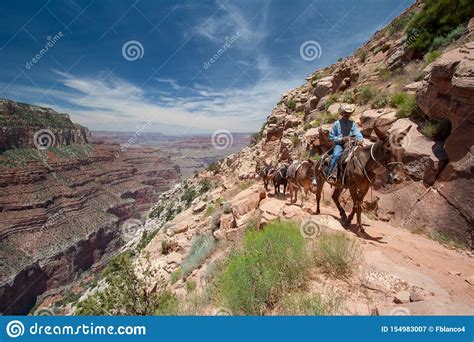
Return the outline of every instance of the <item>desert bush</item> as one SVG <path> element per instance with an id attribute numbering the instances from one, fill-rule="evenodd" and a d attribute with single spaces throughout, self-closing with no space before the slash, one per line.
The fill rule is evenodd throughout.
<path id="1" fill-rule="evenodd" d="M 295 133 L 291 136 L 291 141 L 293 145 L 294 146 L 298 146 L 300 144 L 301 140 L 298 135 L 299 134 Z"/>
<path id="2" fill-rule="evenodd" d="M 438 130 L 439 127 L 438 124 L 433 122 L 428 121 L 424 123 L 421 129 L 421 133 L 427 137 L 432 139 L 435 135 Z"/>
<path id="3" fill-rule="evenodd" d="M 296 103 L 293 99 L 289 99 L 287 103 L 287 105 L 289 109 L 294 110 L 296 107 Z"/>
<path id="4" fill-rule="evenodd" d="M 303 316 L 314 316 L 333 315 L 340 314 L 343 302 L 343 298 L 335 293 L 328 293 L 324 299 L 320 293 L 298 293 L 285 296 L 282 301 L 282 315 Z"/>
<path id="5" fill-rule="evenodd" d="M 309 266 L 309 262 L 304 240 L 300 233 L 298 224 L 290 222 L 277 221 L 267 225 L 263 231 L 248 230 L 245 235 L 243 249 L 232 254 L 229 259 L 222 273 L 217 276 L 216 283 L 216 288 L 226 305 L 235 314 L 260 315 L 266 307 L 271 307 L 276 303 L 289 291 L 296 289 L 304 283 L 304 276 Z"/>
<path id="6" fill-rule="evenodd" d="M 185 202 L 186 207 L 189 207 L 194 199 L 198 196 L 199 196 L 199 193 L 192 187 L 187 186 L 189 185 L 185 185 L 185 188 L 183 193 L 180 198 L 181 200 L 181 201 Z"/>
<path id="7" fill-rule="evenodd" d="M 201 265 L 209 256 L 214 250 L 216 246 L 216 241 L 211 233 L 207 233 L 202 235 L 196 235 L 192 242 L 191 248 L 188 254 L 184 259 L 180 267 L 181 271 L 181 276 L 185 278 L 195 269 Z"/>
<path id="8" fill-rule="evenodd" d="M 250 187 L 255 184 L 255 181 L 250 179 L 251 180 L 247 180 L 240 182 L 238 186 L 240 190 L 244 190 Z"/>
<path id="9" fill-rule="evenodd" d="M 360 49 L 358 53 L 358 57 L 360 62 L 363 63 L 366 61 L 367 55 L 367 51 L 364 49 Z"/>
<path id="10" fill-rule="evenodd" d="M 337 278 L 347 278 L 351 276 L 354 270 L 361 260 L 361 249 L 355 240 L 350 239 L 345 233 L 340 232 L 336 233 L 326 233 L 322 234 L 315 244 L 313 251 L 316 264 L 326 273 Z"/>
<path id="11" fill-rule="evenodd" d="M 226 202 L 222 205 L 222 209 L 224 214 L 228 214 L 232 213 L 232 207 L 230 203 Z"/>
<path id="12" fill-rule="evenodd" d="M 222 215 L 222 212 L 219 210 L 212 214 L 211 221 L 210 226 L 211 224 L 211 231 L 213 231 L 213 232 L 219 229 L 220 227 L 220 219 Z"/>
<path id="13" fill-rule="evenodd" d="M 370 102 L 374 96 L 375 94 L 374 90 L 369 86 L 365 86 L 361 89 L 360 93 L 357 98 L 357 103 L 360 105 L 364 105 Z"/>
<path id="14" fill-rule="evenodd" d="M 211 172 L 216 173 L 220 170 L 220 164 L 217 160 L 216 162 L 213 162 L 209 164 L 206 168 L 206 170 Z"/>
<path id="15" fill-rule="evenodd" d="M 424 61 L 423 68 L 435 61 L 441 54 L 439 51 L 435 50 L 428 53 L 424 56 Z"/>
<path id="16" fill-rule="evenodd" d="M 391 76 L 391 72 L 388 69 L 382 68 L 378 70 L 379 75 L 381 79 L 385 81 L 389 80 Z"/>
<path id="17" fill-rule="evenodd" d="M 398 109 L 396 115 L 399 118 L 403 118 L 408 117 L 412 114 L 414 109 L 416 105 L 416 99 L 414 95 L 403 92 L 398 92 L 393 95 L 391 100 L 391 104 Z"/>
<path id="18" fill-rule="evenodd" d="M 191 280 L 188 280 L 186 283 L 186 287 L 187 293 L 190 293 L 194 291 L 196 287 L 196 282 Z"/>
<path id="19" fill-rule="evenodd" d="M 383 108 L 389 105 L 390 103 L 390 99 L 388 95 L 382 92 L 378 92 L 373 99 L 371 103 L 371 107 L 374 109 L 378 109 Z"/>
<path id="20" fill-rule="evenodd" d="M 424 5 L 421 11 L 415 14 L 408 24 L 407 31 L 408 35 L 415 38 L 411 40 L 410 47 L 417 52 L 426 52 L 433 44 L 436 37 L 448 36 L 452 31 L 469 20 L 474 14 L 474 2 L 466 0 L 423 0 Z M 455 31 L 451 37 L 455 37 L 457 33 Z"/>
<path id="21" fill-rule="evenodd" d="M 212 185 L 211 181 L 207 178 L 204 178 L 200 180 L 199 183 L 200 188 L 199 191 L 200 194 L 203 194 L 207 192 L 212 189 Z"/>
<path id="22" fill-rule="evenodd" d="M 339 114 L 337 113 L 332 113 L 326 112 L 322 117 L 321 119 L 323 124 L 332 123 L 338 120 L 339 116 Z"/>
<path id="23" fill-rule="evenodd" d="M 140 259 L 137 264 L 133 263 L 133 259 L 131 253 L 127 252 L 119 255 L 111 260 L 103 273 L 106 285 L 104 289 L 96 292 L 77 304 L 76 311 L 76 315 L 150 315 L 159 313 L 168 314 L 173 314 L 177 306 L 177 301 L 173 294 L 166 290 L 164 280 L 158 277 L 155 270 L 152 267 L 148 259 Z M 150 288 L 157 288 L 151 292 Z"/>

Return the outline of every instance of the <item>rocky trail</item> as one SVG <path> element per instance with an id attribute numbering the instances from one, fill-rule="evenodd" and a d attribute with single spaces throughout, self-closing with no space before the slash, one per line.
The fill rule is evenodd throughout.
<path id="1" fill-rule="evenodd" d="M 335 204 L 323 201 L 320 215 L 315 215 L 315 195 L 309 193 L 302 208 L 299 201 L 295 204 L 290 203 L 288 194 L 275 196 L 272 190 L 267 193 L 260 182 L 252 184 L 248 189 L 240 190 L 241 181 L 236 180 L 233 186 L 217 188 L 206 196 L 208 203 L 219 202 L 223 198 L 232 205 L 232 213 L 220 215 L 220 226 L 213 234 L 220 246 L 204 264 L 191 272 L 187 278 L 176 282 L 171 286 L 174 292 L 185 301 L 186 295 L 186 282 L 196 282 L 199 288 L 205 288 L 209 280 L 206 276 L 213 262 L 224 259 L 230 250 L 238 247 L 250 221 L 257 216 L 261 228 L 276 219 L 289 220 L 304 224 L 310 221 L 317 229 L 309 234 L 302 231 L 309 241 L 316 240 L 321 232 L 344 232 L 362 248 L 362 261 L 350 279 L 342 280 L 329 277 L 315 270 L 309 274 L 310 280 L 307 293 L 329 293 L 343 299 L 344 306 L 340 314 L 367 315 L 391 315 L 395 314 L 426 315 L 474 315 L 473 256 L 471 252 L 450 248 L 425 236 L 417 234 L 388 222 L 374 220 L 363 214 L 365 235 L 357 237 L 354 224 L 347 230 L 341 225 Z M 192 207 L 182 212 L 167 224 L 166 232 L 160 231 L 149 244 L 145 250 L 150 253 L 153 266 L 163 271 L 163 275 L 168 278 L 181 267 L 191 247 L 194 235 L 203 233 L 212 220 L 206 213 L 201 202 L 197 201 Z M 174 247 L 164 255 L 161 245 L 163 240 Z M 199 313 L 210 314 L 216 309 L 210 306 Z M 330 190 L 326 184 L 325 198 L 329 198 Z M 278 308 L 267 314 L 280 314 Z"/>

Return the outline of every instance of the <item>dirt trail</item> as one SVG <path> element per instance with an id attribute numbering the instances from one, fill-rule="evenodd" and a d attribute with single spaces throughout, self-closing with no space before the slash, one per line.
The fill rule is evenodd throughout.
<path id="1" fill-rule="evenodd" d="M 359 238 L 352 231 L 347 232 L 358 240 L 363 249 L 364 261 L 359 279 L 351 279 L 350 284 L 325 279 L 325 282 L 336 288 L 341 289 L 350 297 L 350 306 L 347 313 L 358 314 L 388 314 L 397 307 L 403 307 L 413 315 L 422 315 L 427 314 L 470 315 L 474 314 L 474 287 L 467 282 L 466 278 L 474 275 L 474 258 L 468 254 L 449 249 L 435 241 L 421 235 L 414 234 L 405 229 L 395 227 L 389 223 L 380 221 L 372 221 L 363 214 L 363 222 L 367 235 L 363 238 Z M 281 197 L 277 198 L 270 196 L 264 201 L 264 207 L 282 207 L 296 213 L 292 219 L 308 219 L 308 212 L 314 212 L 315 199 L 311 194 L 306 201 L 303 210 L 299 205 L 290 205 L 288 198 Z M 394 298 L 397 293 L 404 290 L 421 293 L 422 300 L 395 305 Z M 329 228 L 341 230 L 338 220 L 339 216 L 336 209 L 322 204 L 321 216 L 331 218 Z M 314 291 L 321 291 L 321 279 L 315 279 L 313 286 Z M 311 215 L 311 219 L 318 219 L 317 215 Z"/>

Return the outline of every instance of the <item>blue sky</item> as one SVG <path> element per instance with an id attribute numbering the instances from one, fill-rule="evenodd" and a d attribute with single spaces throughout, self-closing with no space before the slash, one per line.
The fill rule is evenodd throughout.
<path id="1" fill-rule="evenodd" d="M 110 0 L 20 1 L 1 0 L 0 9 L 0 96 L 53 108 L 70 114 L 74 121 L 96 130 L 132 131 L 145 122 L 151 122 L 150 130 L 170 134 L 202 133 L 222 129 L 238 132 L 257 131 L 283 92 L 302 84 L 307 75 L 350 54 L 377 30 L 384 27 L 415 0 L 336 0 L 294 1 L 272 0 L 210 1 L 114 1 Z M 316 58 L 301 58 L 300 47 L 307 41 L 318 42 Z"/>

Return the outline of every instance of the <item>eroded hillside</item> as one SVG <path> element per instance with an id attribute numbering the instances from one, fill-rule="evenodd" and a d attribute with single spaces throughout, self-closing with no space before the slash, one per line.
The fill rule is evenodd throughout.
<path id="1" fill-rule="evenodd" d="M 155 305 L 138 313 L 147 314 L 474 314 L 472 259 L 473 229 L 472 225 L 473 169 L 472 145 L 474 102 L 474 18 L 432 40 L 430 47 L 413 46 L 419 37 L 410 25 L 422 5 L 416 3 L 349 57 L 309 75 L 303 85 L 284 94 L 267 119 L 261 131 L 254 136 L 252 145 L 182 182 L 163 194 L 150 212 L 145 234 L 132 243 L 126 253 L 138 275 L 134 278 Z M 357 237 L 349 230 L 344 229 L 330 199 L 332 189 L 325 185 L 322 215 L 315 215 L 315 195 L 309 195 L 304 204 L 290 205 L 288 196 L 276 196 L 272 187 L 266 192 L 255 172 L 257 163 L 279 163 L 305 159 L 316 160 L 332 146 L 327 137 L 329 128 L 338 117 L 337 110 L 342 103 L 356 104 L 356 113 L 353 117 L 361 129 L 367 145 L 376 140 L 374 122 L 382 123 L 389 132 L 414 125 L 404 143 L 406 181 L 394 187 L 386 184 L 386 175 L 381 175 L 366 198 L 363 220 L 367 233 L 365 237 Z M 133 302 L 113 302 L 121 288 L 132 291 L 118 275 L 122 274 L 115 262 L 90 285 L 84 284 L 70 288 L 70 297 L 47 301 L 44 305 L 63 313 L 90 314 L 120 314 L 133 312 Z M 351 203 L 346 192 L 343 196 L 344 208 L 351 209 Z"/>

